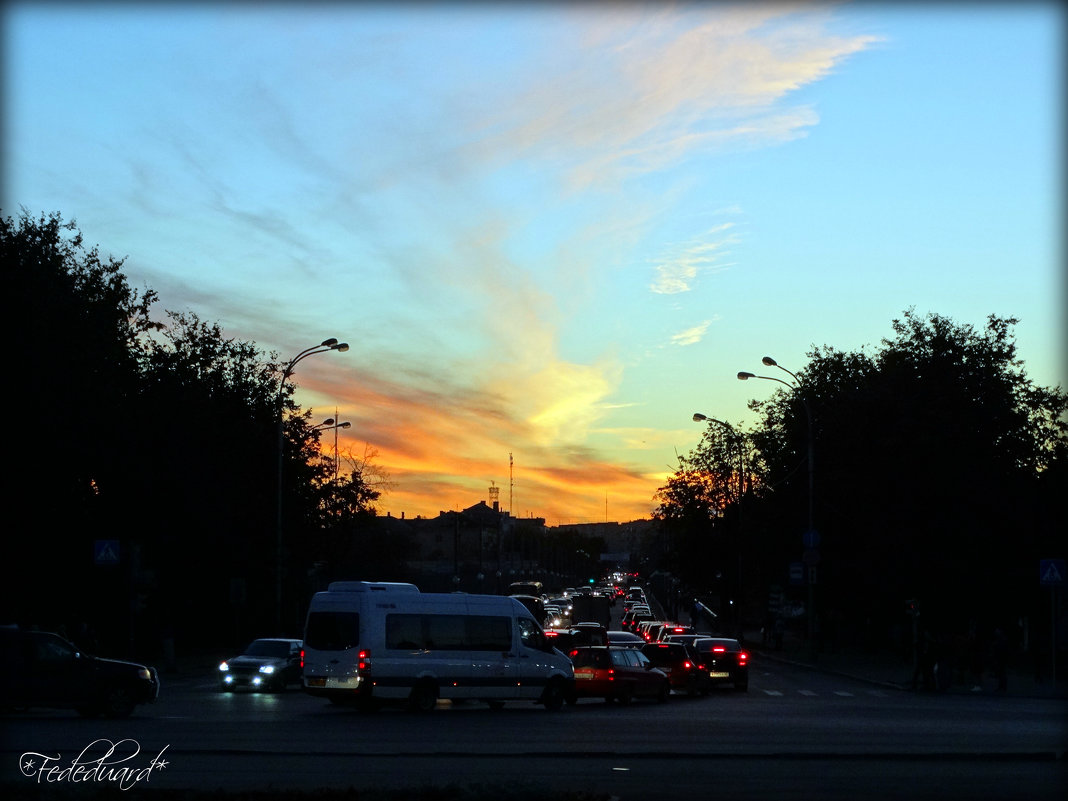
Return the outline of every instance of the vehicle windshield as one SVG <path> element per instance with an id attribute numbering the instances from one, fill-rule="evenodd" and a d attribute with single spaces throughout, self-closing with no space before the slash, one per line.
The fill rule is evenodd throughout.
<path id="1" fill-rule="evenodd" d="M 290 652 L 290 645 L 287 641 L 265 640 L 257 640 L 252 642 L 246 650 L 244 655 L 260 657 L 269 657 L 284 658 L 289 656 Z"/>

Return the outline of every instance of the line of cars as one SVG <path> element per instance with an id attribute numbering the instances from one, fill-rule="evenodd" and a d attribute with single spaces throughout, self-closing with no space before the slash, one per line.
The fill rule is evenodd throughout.
<path id="1" fill-rule="evenodd" d="M 706 694 L 713 686 L 728 684 L 742 692 L 748 691 L 749 675 L 749 654 L 737 639 L 717 636 L 708 632 L 696 632 L 694 628 L 677 622 L 652 619 L 624 622 L 624 627 L 628 629 L 635 647 L 639 648 L 659 667 L 665 668 L 673 679 L 673 688 L 692 694 Z"/>

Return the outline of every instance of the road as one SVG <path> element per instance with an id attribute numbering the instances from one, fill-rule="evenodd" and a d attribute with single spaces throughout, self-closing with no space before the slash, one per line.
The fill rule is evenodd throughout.
<path id="1" fill-rule="evenodd" d="M 673 697 L 666 703 L 638 702 L 626 707 L 588 699 L 554 713 L 524 701 L 494 711 L 481 704 L 442 705 L 426 716 L 392 708 L 371 714 L 334 706 L 294 689 L 278 695 L 218 692 L 211 674 L 166 678 L 160 700 L 122 721 L 85 720 L 65 711 L 35 710 L 2 718 L 0 782 L 47 784 L 41 765 L 66 767 L 94 740 L 127 741 L 116 751 L 141 749 L 124 764 L 144 772 L 158 756 L 167 765 L 149 770 L 139 787 L 244 790 L 274 788 L 403 788 L 478 784 L 543 791 L 592 790 L 624 801 L 656 799 L 688 792 L 719 797 L 858 798 L 1062 798 L 1066 787 L 1064 707 L 1050 700 L 915 694 L 793 666 L 758 662 L 753 666 L 748 694 L 719 689 L 706 698 Z M 20 770 L 29 752 L 34 768 Z"/>

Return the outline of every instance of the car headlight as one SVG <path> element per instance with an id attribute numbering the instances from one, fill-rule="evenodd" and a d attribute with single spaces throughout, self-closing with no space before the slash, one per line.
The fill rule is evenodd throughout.
<path id="1" fill-rule="evenodd" d="M 263 665 L 259 667 L 259 672 L 267 674 L 271 674 L 275 671 L 275 667 L 271 665 Z"/>
<path id="2" fill-rule="evenodd" d="M 152 680 L 152 674 L 150 670 L 146 668 L 142 668 L 138 670 L 138 677 L 143 680 Z"/>
<path id="3" fill-rule="evenodd" d="M 225 672 L 229 670 L 229 666 L 228 665 L 225 661 L 220 664 L 218 669 L 221 671 Z"/>

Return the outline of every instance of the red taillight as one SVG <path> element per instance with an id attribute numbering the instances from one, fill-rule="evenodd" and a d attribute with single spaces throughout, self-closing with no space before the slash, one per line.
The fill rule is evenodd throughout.
<path id="1" fill-rule="evenodd" d="M 305 650 L 302 648 L 300 651 L 300 666 L 302 670 L 304 669 L 305 659 Z"/>
<path id="2" fill-rule="evenodd" d="M 722 646 L 715 646 L 717 647 L 713 647 L 712 651 L 715 653 L 724 653 L 726 650 L 726 648 Z"/>
<path id="3" fill-rule="evenodd" d="M 694 667 L 692 663 L 686 660 L 683 664 L 683 668 L 687 670 L 691 669 Z"/>
<path id="4" fill-rule="evenodd" d="M 371 654 L 370 650 L 360 650 L 358 653 L 358 669 L 362 671 L 366 671 L 370 669 L 371 663 L 371 659 L 370 661 Z"/>
<path id="5" fill-rule="evenodd" d="M 738 657 L 740 662 L 745 662 L 748 658 L 748 654 L 744 652 L 739 652 L 739 657 Z"/>

